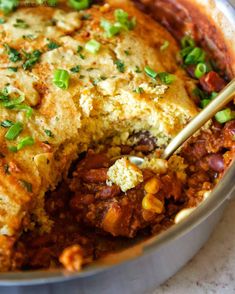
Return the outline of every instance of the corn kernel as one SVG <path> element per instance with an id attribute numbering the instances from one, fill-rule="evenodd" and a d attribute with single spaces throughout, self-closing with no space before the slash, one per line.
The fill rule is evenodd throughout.
<path id="1" fill-rule="evenodd" d="M 160 187 L 160 183 L 158 179 L 154 177 L 152 178 L 146 183 L 144 188 L 146 192 L 151 194 L 155 194 L 159 191 Z"/>
<path id="2" fill-rule="evenodd" d="M 162 202 L 153 195 L 149 193 L 143 198 L 142 203 L 142 207 L 147 210 L 152 211 L 158 214 L 162 213 L 164 208 L 164 206 Z"/>

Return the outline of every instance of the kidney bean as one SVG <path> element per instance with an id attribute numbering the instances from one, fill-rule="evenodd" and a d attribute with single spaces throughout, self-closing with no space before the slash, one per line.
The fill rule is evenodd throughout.
<path id="1" fill-rule="evenodd" d="M 209 166 L 213 171 L 218 172 L 222 172 L 224 169 L 225 168 L 223 156 L 220 154 L 212 154 L 207 157 L 207 158 Z"/>
<path id="2" fill-rule="evenodd" d="M 225 82 L 216 72 L 212 71 L 200 78 L 200 83 L 204 91 L 209 92 L 218 92 L 222 90 L 225 86 Z"/>
<path id="3" fill-rule="evenodd" d="M 70 201 L 70 206 L 72 209 L 79 210 L 84 208 L 84 205 L 88 205 L 94 202 L 94 196 L 93 194 L 89 194 L 83 195 L 78 194 L 74 196 Z"/>
<path id="4" fill-rule="evenodd" d="M 108 178 L 107 175 L 108 168 L 100 168 L 98 169 L 92 169 L 85 171 L 84 172 L 81 176 L 82 178 L 85 182 L 96 183 L 105 182 L 107 179 Z"/>
<path id="5" fill-rule="evenodd" d="M 120 188 L 116 185 L 111 185 L 113 186 L 106 186 L 102 187 L 100 191 L 96 193 L 96 198 L 100 198 L 104 199 L 111 198 L 115 197 L 121 193 L 121 192 Z"/>

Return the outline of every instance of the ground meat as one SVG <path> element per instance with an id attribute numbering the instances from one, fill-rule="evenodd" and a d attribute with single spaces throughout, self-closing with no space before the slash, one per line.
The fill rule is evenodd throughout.
<path id="1" fill-rule="evenodd" d="M 187 177 L 186 181 L 180 181 L 175 172 L 171 172 L 164 175 L 158 175 L 147 169 L 143 170 L 143 182 L 134 188 L 123 193 L 117 185 L 110 186 L 106 184 L 107 176 L 107 171 L 111 163 L 105 152 L 98 154 L 91 150 L 75 164 L 69 182 L 63 183 L 54 191 L 47 194 L 45 205 L 46 210 L 49 216 L 54 223 L 51 233 L 40 235 L 38 231 L 24 233 L 16 246 L 14 256 L 14 269 L 27 269 L 50 268 L 61 266 L 61 264 L 69 270 L 78 270 L 84 265 L 110 252 L 118 250 L 128 243 L 128 239 L 137 236 L 147 237 L 151 234 L 156 234 L 173 224 L 175 215 L 183 208 L 198 205 L 202 200 L 205 192 L 213 189 L 216 179 L 220 178 L 234 158 L 235 146 L 234 142 L 235 128 L 235 121 L 230 121 L 224 127 L 215 122 L 211 130 L 204 131 L 197 137 L 193 137 L 182 147 L 181 154 L 185 161 Z M 146 195 L 145 184 L 154 177 L 158 182 L 157 202 L 163 203 L 163 210 L 159 213 L 144 209 L 142 203 L 143 199 Z M 122 151 L 135 152 L 137 145 L 133 147 L 121 145 Z M 147 145 L 152 146 L 149 140 L 141 135 L 140 146 Z"/>

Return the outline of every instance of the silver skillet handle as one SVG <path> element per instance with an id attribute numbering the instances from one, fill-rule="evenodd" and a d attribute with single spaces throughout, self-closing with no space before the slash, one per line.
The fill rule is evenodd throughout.
<path id="1" fill-rule="evenodd" d="M 235 94 L 235 79 L 233 79 L 218 95 L 215 99 L 212 100 L 210 104 L 199 113 L 196 117 L 192 119 L 189 123 L 170 143 L 165 150 L 162 155 L 162 158 L 167 159 L 190 137 L 198 130 L 210 119 L 219 111 L 229 103 L 232 99 Z"/>

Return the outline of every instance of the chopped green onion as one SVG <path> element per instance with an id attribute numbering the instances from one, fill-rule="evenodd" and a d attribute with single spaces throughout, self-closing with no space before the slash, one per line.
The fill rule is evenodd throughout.
<path id="1" fill-rule="evenodd" d="M 21 61 L 22 59 L 20 53 L 15 49 L 6 44 L 4 44 L 5 49 L 6 48 L 8 56 L 9 56 L 10 61 L 14 62 Z"/>
<path id="2" fill-rule="evenodd" d="M 101 44 L 97 41 L 93 39 L 89 41 L 88 41 L 85 46 L 85 49 L 91 53 L 94 54 L 98 53 L 99 49 L 100 51 Z"/>
<path id="3" fill-rule="evenodd" d="M 1 102 L 0 105 L 6 108 L 9 108 L 10 109 L 16 106 L 17 105 L 22 103 L 25 99 L 25 97 L 23 96 L 21 96 L 15 99 L 9 100 L 8 100 Z"/>
<path id="4" fill-rule="evenodd" d="M 16 123 L 10 127 L 6 134 L 5 133 L 5 138 L 8 140 L 15 140 L 19 135 L 22 132 L 23 128 L 23 124 L 19 122 Z"/>
<path id="5" fill-rule="evenodd" d="M 28 192 L 32 193 L 33 189 L 32 188 L 32 184 L 24 180 L 20 179 L 19 181 L 20 183 L 23 187 L 24 188 L 28 191 L 26 192 Z"/>
<path id="6" fill-rule="evenodd" d="M 110 38 L 120 33 L 121 32 L 121 28 L 120 27 L 115 25 L 114 23 L 114 25 L 108 21 L 104 19 L 102 20 L 101 20 L 100 24 L 102 28 L 103 28 L 105 32 L 107 37 Z"/>
<path id="7" fill-rule="evenodd" d="M 233 119 L 235 119 L 235 115 L 234 111 L 233 111 L 229 108 L 227 108 L 223 110 L 218 112 L 217 114 L 216 112 L 215 118 L 218 122 L 222 124 L 223 123 L 225 123 Z"/>
<path id="8" fill-rule="evenodd" d="M 68 71 L 61 69 L 57 69 L 59 70 L 56 70 L 54 74 L 53 83 L 58 87 L 62 89 L 68 89 L 69 85 L 70 76 L 69 75 Z"/>
<path id="9" fill-rule="evenodd" d="M 28 70 L 32 68 L 39 60 L 41 56 L 41 51 L 37 50 L 35 50 L 31 53 L 26 53 L 25 55 L 27 60 L 24 62 L 23 66 L 22 66 L 24 70 Z"/>
<path id="10" fill-rule="evenodd" d="M 121 9 L 116 9 L 114 13 L 116 21 L 117 21 L 121 28 L 128 30 L 133 30 L 136 25 L 136 20 L 137 19 L 133 18 L 130 20 L 129 21 L 129 17 L 128 13 Z"/>
<path id="11" fill-rule="evenodd" d="M 77 10 L 83 10 L 89 8 L 90 4 L 90 0 L 69 0 L 69 3 L 71 7 Z"/>
<path id="12" fill-rule="evenodd" d="M 183 49 L 189 47 L 195 47 L 195 42 L 192 38 L 192 37 L 187 35 L 185 36 L 181 39 L 181 46 Z"/>
<path id="13" fill-rule="evenodd" d="M 166 50 L 169 46 L 170 44 L 168 40 L 165 40 L 163 44 L 161 45 L 160 50 L 161 51 L 162 51 Z"/>
<path id="14" fill-rule="evenodd" d="M 202 100 L 205 99 L 209 99 L 208 94 L 197 87 L 193 90 L 193 94 L 198 97 Z"/>
<path id="15" fill-rule="evenodd" d="M 21 140 L 20 141 L 17 145 L 17 151 L 21 150 L 22 149 L 27 146 L 32 146 L 35 142 L 33 138 L 31 137 L 26 137 Z"/>
<path id="16" fill-rule="evenodd" d="M 14 105 L 12 109 L 19 110 L 24 110 L 26 111 L 26 115 L 28 119 L 29 118 L 31 117 L 33 113 L 33 109 L 29 106 L 24 104 L 17 104 L 19 105 Z"/>
<path id="17" fill-rule="evenodd" d="M 180 55 L 184 60 L 185 56 L 186 58 L 188 54 L 191 53 L 194 48 L 195 47 L 187 47 L 183 49 L 180 51 Z"/>
<path id="18" fill-rule="evenodd" d="M 144 68 L 146 74 L 150 77 L 154 79 L 157 77 L 157 72 L 156 72 L 148 66 L 146 66 L 145 69 Z"/>
<path id="19" fill-rule="evenodd" d="M 184 61 L 185 64 L 188 65 L 192 64 L 196 64 L 200 62 L 204 62 L 205 60 L 205 53 L 201 48 L 197 47 L 193 49 L 186 57 Z"/>
<path id="20" fill-rule="evenodd" d="M 217 97 L 218 95 L 218 93 L 216 92 L 212 92 L 210 98 L 213 99 Z"/>
<path id="21" fill-rule="evenodd" d="M 125 71 L 125 66 L 124 62 L 120 60 L 117 60 L 114 62 L 119 72 L 124 73 Z"/>
<path id="22" fill-rule="evenodd" d="M 207 65 L 204 63 L 201 63 L 197 64 L 197 65 L 194 73 L 196 78 L 200 79 L 203 75 L 205 75 L 207 71 Z"/>
<path id="23" fill-rule="evenodd" d="M 160 72 L 162 73 L 158 73 L 158 75 L 157 75 L 161 81 L 162 83 L 167 84 L 167 85 L 172 83 L 175 79 L 175 76 L 172 74 L 170 74 L 166 72 Z"/>
<path id="24" fill-rule="evenodd" d="M 70 69 L 71 72 L 74 73 L 79 73 L 81 68 L 80 67 L 79 65 L 76 66 Z"/>
<path id="25" fill-rule="evenodd" d="M 14 27 L 24 29 L 29 28 L 29 26 L 24 20 L 20 19 L 16 19 L 16 23 L 13 25 Z"/>
<path id="26" fill-rule="evenodd" d="M 0 18 L 0 24 L 4 24 L 5 23 L 5 19 L 4 18 Z"/>
<path id="27" fill-rule="evenodd" d="M 200 104 L 201 108 L 205 108 L 211 101 L 210 99 L 204 99 L 202 100 L 201 100 Z"/>
<path id="28" fill-rule="evenodd" d="M 18 152 L 17 151 L 17 147 L 15 146 L 10 146 L 8 147 L 9 151 L 10 151 L 14 153 Z"/>
<path id="29" fill-rule="evenodd" d="M 5 120 L 1 122 L 0 125 L 5 128 L 8 128 L 12 126 L 13 125 L 15 124 L 11 121 L 9 120 Z"/>
<path id="30" fill-rule="evenodd" d="M 0 3 L 0 10 L 5 14 L 7 14 L 11 12 L 18 6 L 19 2 L 18 0 L 1 0 Z"/>

